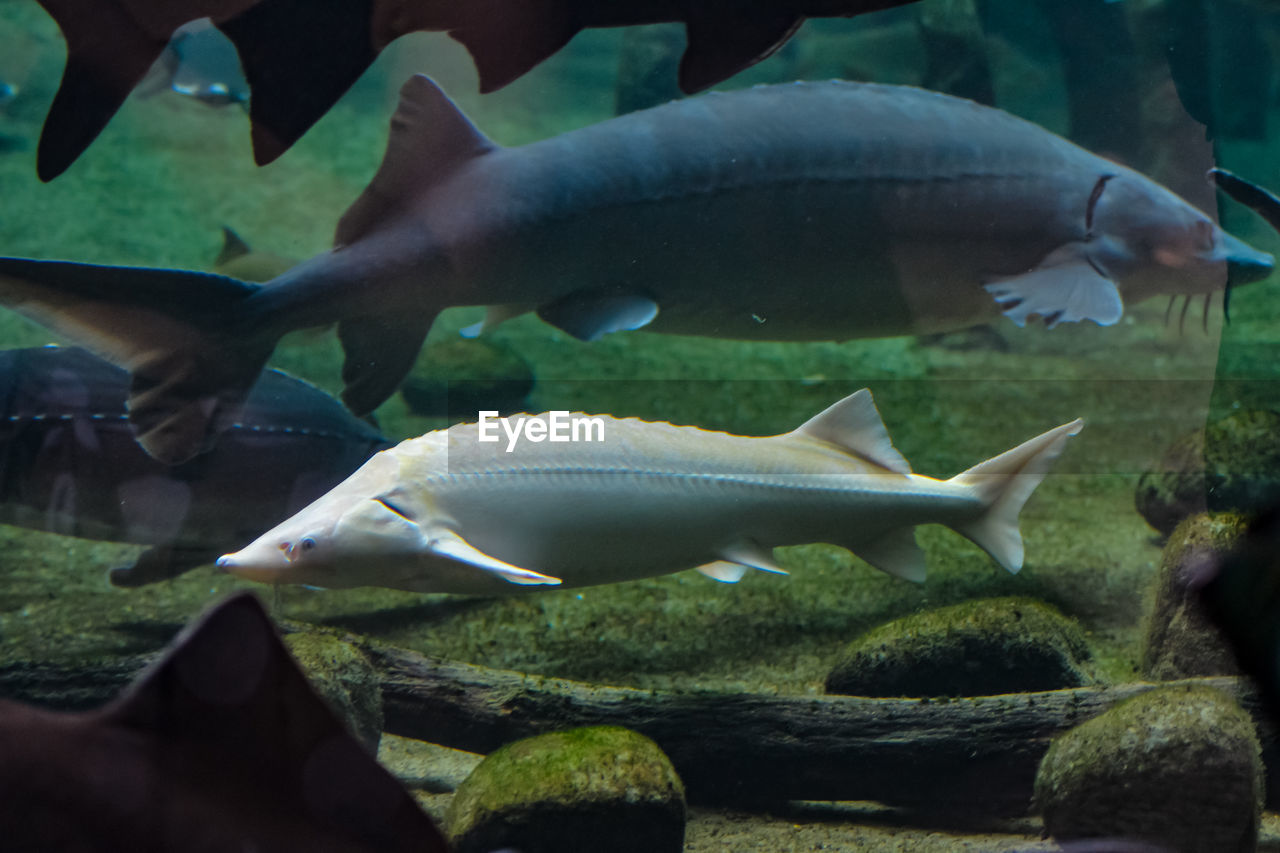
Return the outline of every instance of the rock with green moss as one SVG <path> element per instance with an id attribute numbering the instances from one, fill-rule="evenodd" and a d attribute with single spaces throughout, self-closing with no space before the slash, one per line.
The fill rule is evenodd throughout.
<path id="1" fill-rule="evenodd" d="M 972 696 L 1066 688 L 1096 683 L 1090 649 L 1078 624 L 1043 602 L 1021 596 L 973 601 L 915 614 L 875 627 L 852 642 L 826 679 L 827 693 L 869 696 Z"/>
<path id="2" fill-rule="evenodd" d="M 474 420 L 479 410 L 492 410 L 504 414 L 521 409 L 534 384 L 532 369 L 517 355 L 487 339 L 458 338 L 424 347 L 408 377 L 401 383 L 400 394 L 413 414 Z"/>
<path id="3" fill-rule="evenodd" d="M 1256 848 L 1263 793 L 1263 771 L 1259 742 L 1250 717 L 1227 694 L 1202 686 L 1173 685 L 1142 694 L 1118 705 L 1056 738 L 1040 764 L 1035 783 L 1035 802 L 1048 831 L 1057 840 L 1118 837 L 1149 842 L 1182 853 L 1245 853 Z"/>
<path id="4" fill-rule="evenodd" d="M 595 850 L 613 853 L 678 853 L 682 850 L 686 813 L 683 785 L 665 754 L 648 738 L 621 727 L 603 726 L 582 728 L 532 737 L 509 744 L 488 755 L 456 791 L 446 819 L 447 831 L 458 853 L 481 853 L 510 847 L 526 853 L 561 853 L 578 850 Z"/>
<path id="5" fill-rule="evenodd" d="M 1144 677 L 1155 680 L 1170 680 L 1185 677 L 1238 674 L 1239 670 L 1229 646 L 1206 615 L 1196 590 L 1213 558 L 1236 546 L 1245 531 L 1246 520 L 1237 513 L 1195 515 L 1185 520 L 1172 532 L 1164 550 L 1151 595 L 1152 605 L 1146 624 L 1141 667 Z"/>
<path id="6" fill-rule="evenodd" d="M 1135 492 L 1135 506 L 1151 526 L 1167 536 L 1185 517 L 1206 511 L 1252 513 L 1280 501 L 1280 412 L 1243 409 L 1181 438 L 1169 447 L 1156 470 L 1142 475 Z"/>
<path id="7" fill-rule="evenodd" d="M 383 727 L 383 708 L 379 673 L 359 650 L 335 637 L 323 633 L 301 632 L 287 635 L 285 641 L 292 654 L 306 673 L 312 686 L 338 716 L 346 722 L 350 731 L 376 755 Z"/>

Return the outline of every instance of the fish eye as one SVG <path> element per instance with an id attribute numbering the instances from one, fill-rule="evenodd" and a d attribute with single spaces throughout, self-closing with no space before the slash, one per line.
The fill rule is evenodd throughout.
<path id="1" fill-rule="evenodd" d="M 313 537 L 305 537 L 300 540 L 298 544 L 302 551 L 306 552 L 314 549 L 317 543 Z"/>

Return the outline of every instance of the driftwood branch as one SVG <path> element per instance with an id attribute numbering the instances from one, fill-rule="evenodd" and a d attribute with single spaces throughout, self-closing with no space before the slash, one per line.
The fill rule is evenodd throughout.
<path id="1" fill-rule="evenodd" d="M 794 800 L 875 800 L 895 806 L 986 815 L 1022 814 L 1028 809 L 1035 769 L 1051 738 L 1117 702 L 1161 685 L 1147 683 L 944 700 L 750 694 L 709 691 L 671 691 L 597 686 L 447 661 L 349 635 L 345 639 L 361 648 L 381 673 L 386 727 L 391 733 L 483 754 L 520 737 L 579 725 L 618 724 L 639 731 L 656 741 L 669 754 L 693 802 L 745 805 Z M 134 656 L 91 666 L 11 665 L 0 668 L 0 695 L 63 708 L 91 708 L 114 696 L 153 656 Z M 1258 714 L 1245 682 L 1230 677 L 1193 680 L 1228 691 Z"/>

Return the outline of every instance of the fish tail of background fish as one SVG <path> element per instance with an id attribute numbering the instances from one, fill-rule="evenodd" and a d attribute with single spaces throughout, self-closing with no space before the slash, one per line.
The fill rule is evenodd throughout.
<path id="1" fill-rule="evenodd" d="M 0 303 L 131 372 L 127 409 L 138 442 L 151 456 L 174 465 L 210 448 L 218 434 L 236 422 L 247 396 L 284 329 L 255 321 L 246 304 L 263 286 L 209 273 L 165 269 L 121 267 L 0 257 Z"/>
<path id="2" fill-rule="evenodd" d="M 1018 517 L 1027 500 L 1043 480 L 1071 436 L 1077 435 L 1083 427 L 1083 420 L 1077 419 L 1031 439 L 1016 447 L 977 465 L 953 477 L 949 483 L 973 490 L 986 507 L 986 511 L 973 520 L 954 525 L 954 529 L 986 551 L 994 560 L 1011 573 L 1017 573 L 1023 565 L 1024 545 L 1018 526 Z"/>
<path id="3" fill-rule="evenodd" d="M 49 181 L 61 174 L 91 144 L 166 47 L 169 35 L 158 36 L 141 26 L 121 4 L 98 4 L 91 15 L 86 15 L 83 0 L 37 0 L 59 26 L 67 42 L 67 59 L 60 86 L 50 108 L 37 149 L 37 174 L 42 181 Z"/>

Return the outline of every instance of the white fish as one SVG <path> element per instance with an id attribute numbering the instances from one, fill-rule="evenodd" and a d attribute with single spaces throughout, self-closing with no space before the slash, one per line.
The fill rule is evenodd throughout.
<path id="1" fill-rule="evenodd" d="M 267 583 L 300 583 L 326 587 L 380 586 L 428 592 L 493 594 L 555 585 L 584 586 L 632 580 L 694 568 L 720 581 L 736 582 L 750 569 L 781 573 L 771 554 L 773 547 L 818 542 L 840 544 L 882 570 L 910 580 L 923 581 L 926 561 L 912 534 L 915 524 L 943 523 L 972 540 L 1010 573 L 1022 568 L 1023 545 L 1016 521 L 1022 506 L 1083 422 L 1075 419 L 945 481 L 915 474 L 894 446 L 866 389 L 838 402 L 790 433 L 766 437 L 746 437 L 692 427 L 599 416 L 600 430 L 580 433 L 578 442 L 531 441 L 530 424 L 550 436 L 563 412 L 533 416 L 510 453 L 506 438 L 484 443 L 478 424 L 464 424 L 411 439 L 378 454 L 337 487 L 242 550 L 219 558 L 218 565 L 233 574 Z"/>

